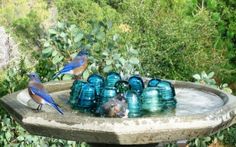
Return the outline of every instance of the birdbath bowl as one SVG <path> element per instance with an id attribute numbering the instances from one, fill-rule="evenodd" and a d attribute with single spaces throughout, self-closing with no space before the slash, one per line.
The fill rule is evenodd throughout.
<path id="1" fill-rule="evenodd" d="M 64 111 L 64 115 L 61 115 L 49 106 L 43 106 L 42 111 L 38 112 L 32 109 L 38 107 L 30 98 L 26 89 L 7 95 L 0 99 L 0 103 L 9 113 L 12 116 L 29 132 L 36 135 L 46 136 L 77 141 L 84 141 L 90 143 L 115 144 L 125 145 L 144 144 L 149 144 L 161 142 L 168 142 L 192 138 L 200 136 L 208 135 L 233 124 L 236 122 L 236 97 L 213 88 L 189 82 L 177 81 L 171 81 L 175 87 L 176 93 L 177 104 L 175 112 L 161 115 L 150 115 L 137 118 L 108 118 L 96 117 L 89 114 L 81 113 L 72 109 L 68 103 L 70 88 L 72 84 L 72 81 L 62 81 L 58 82 L 51 82 L 43 84 L 55 100 L 61 107 Z"/>

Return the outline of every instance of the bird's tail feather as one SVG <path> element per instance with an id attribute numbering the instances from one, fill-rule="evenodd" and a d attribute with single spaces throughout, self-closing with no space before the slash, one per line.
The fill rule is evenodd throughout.
<path id="1" fill-rule="evenodd" d="M 57 104 L 52 104 L 51 106 L 55 108 L 59 113 L 63 115 L 64 114 L 61 108 L 59 108 Z"/>

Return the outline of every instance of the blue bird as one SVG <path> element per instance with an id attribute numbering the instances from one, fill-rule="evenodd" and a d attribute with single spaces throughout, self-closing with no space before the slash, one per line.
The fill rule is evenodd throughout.
<path id="1" fill-rule="evenodd" d="M 37 73 L 31 73 L 28 75 L 30 79 L 28 86 L 28 90 L 29 94 L 34 101 L 39 104 L 39 105 L 36 110 L 41 110 L 43 104 L 47 104 L 51 106 L 57 110 L 60 114 L 63 114 L 63 111 L 58 107 L 58 103 L 57 105 L 52 98 L 47 92 L 43 85 L 42 84 L 40 79 Z"/>
<path id="2" fill-rule="evenodd" d="M 86 49 L 82 49 L 71 62 L 65 65 L 64 68 L 57 73 L 55 75 L 53 78 L 54 79 L 58 77 L 59 75 L 64 74 L 71 74 L 77 76 L 81 76 L 87 67 L 88 63 L 88 51 Z"/>

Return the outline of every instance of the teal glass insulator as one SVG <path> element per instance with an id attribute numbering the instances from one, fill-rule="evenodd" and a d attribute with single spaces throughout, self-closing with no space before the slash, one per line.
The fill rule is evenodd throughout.
<path id="1" fill-rule="evenodd" d="M 133 76 L 131 77 L 130 77 L 128 81 L 131 87 L 131 91 L 132 90 L 136 91 L 139 96 L 142 92 L 144 88 L 144 83 L 141 77 L 137 76 Z"/>
<path id="2" fill-rule="evenodd" d="M 108 87 L 114 87 L 116 82 L 122 79 L 121 78 L 121 77 L 118 73 L 114 72 L 110 72 L 109 74 L 108 72 L 108 76 L 107 74 L 105 85 Z"/>
<path id="3" fill-rule="evenodd" d="M 87 84 L 83 86 L 80 93 L 78 101 L 78 107 L 82 110 L 86 110 L 90 111 L 94 109 L 96 105 L 96 94 L 95 87 L 90 84 Z"/>
<path id="4" fill-rule="evenodd" d="M 160 83 L 161 79 L 156 78 L 154 79 L 149 80 L 148 85 L 147 83 L 147 87 L 158 87 L 156 86 Z"/>
<path id="5" fill-rule="evenodd" d="M 77 80 L 76 79 L 73 83 L 73 85 L 72 85 L 69 99 L 69 103 L 73 106 L 71 107 L 76 107 L 78 102 L 78 98 L 81 90 L 82 88 L 86 83 L 85 81 Z"/>
<path id="6" fill-rule="evenodd" d="M 114 87 L 105 87 L 102 91 L 101 96 L 101 100 L 100 105 L 101 105 L 107 102 L 111 99 L 115 97 L 117 95 L 117 91 L 116 93 L 117 89 Z"/>
<path id="7" fill-rule="evenodd" d="M 104 78 L 101 76 L 97 74 L 93 74 L 89 76 L 87 80 L 88 82 L 89 83 L 93 86 L 95 87 L 97 97 L 98 96 L 100 96 L 102 88 L 104 87 L 105 81 L 104 83 Z"/>
<path id="8" fill-rule="evenodd" d="M 161 81 L 157 86 L 158 91 L 160 94 L 162 99 L 165 100 L 170 100 L 174 98 L 176 94 L 175 95 L 175 90 L 173 85 L 168 81 Z"/>
<path id="9" fill-rule="evenodd" d="M 168 100 L 164 101 L 166 109 L 170 109 L 171 110 L 176 108 L 177 101 L 175 100 L 177 99 L 170 99 L 172 100 Z"/>
<path id="10" fill-rule="evenodd" d="M 147 89 L 146 87 L 141 95 L 142 107 L 142 109 L 143 111 L 154 112 L 158 111 L 162 111 L 164 107 L 164 104 L 159 95 L 159 93 L 157 89 L 158 88 L 152 87 L 147 87 Z"/>
<path id="11" fill-rule="evenodd" d="M 135 91 L 132 91 L 130 90 L 125 93 L 125 98 L 128 104 L 128 111 L 129 109 L 128 117 L 132 118 L 136 117 L 140 117 L 141 115 L 141 103 L 139 98 L 138 97 L 138 96 Z"/>
<path id="12" fill-rule="evenodd" d="M 117 93 L 119 94 L 120 93 L 124 93 L 131 89 L 131 87 L 128 82 L 129 81 L 119 80 L 121 81 L 117 81 L 115 85 L 116 90 L 117 88 Z"/>
<path id="13" fill-rule="evenodd" d="M 176 106 L 177 102 L 176 99 L 172 99 L 170 100 L 165 100 L 164 102 L 165 106 L 164 111 L 165 115 L 174 115 L 176 111 Z"/>

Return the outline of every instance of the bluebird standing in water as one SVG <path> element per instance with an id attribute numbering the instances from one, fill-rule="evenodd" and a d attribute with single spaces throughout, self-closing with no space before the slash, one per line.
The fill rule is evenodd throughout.
<path id="1" fill-rule="evenodd" d="M 28 86 L 28 88 L 29 94 L 34 101 L 40 105 L 37 108 L 38 111 L 41 110 L 43 104 L 47 104 L 51 106 L 57 110 L 60 114 L 63 114 L 63 112 L 58 106 L 58 104 L 56 104 L 50 95 L 49 95 L 44 87 L 41 82 L 39 77 L 37 73 L 32 73 L 28 75 L 30 79 Z"/>
<path id="2" fill-rule="evenodd" d="M 65 65 L 64 68 L 57 73 L 55 75 L 53 78 L 54 79 L 60 75 L 63 74 L 71 74 L 77 76 L 81 76 L 86 68 L 87 68 L 88 62 L 88 51 L 86 49 L 82 49 L 71 62 Z"/>

